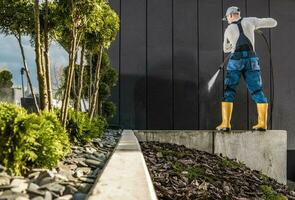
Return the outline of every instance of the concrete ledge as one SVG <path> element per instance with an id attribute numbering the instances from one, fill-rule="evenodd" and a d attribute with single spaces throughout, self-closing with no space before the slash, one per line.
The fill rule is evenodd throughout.
<path id="1" fill-rule="evenodd" d="M 171 143 L 183 145 L 189 148 L 193 148 L 211 153 L 221 154 L 230 158 L 236 159 L 244 163 L 252 169 L 258 170 L 281 183 L 286 184 L 287 178 L 286 173 L 287 169 L 287 132 L 282 130 L 271 130 L 264 132 L 240 131 L 233 131 L 230 133 L 225 133 L 213 131 L 176 131 L 178 130 L 172 131 L 155 131 L 146 130 L 142 131 L 134 131 L 139 141 L 156 141 L 166 143 Z"/>
<path id="2" fill-rule="evenodd" d="M 220 133 L 216 132 L 214 139 L 214 153 L 218 154 L 220 153 L 230 158 L 235 158 L 244 163 L 252 169 L 255 169 L 275 179 L 281 183 L 286 184 L 287 180 L 287 172 L 286 174 L 287 166 L 287 132 L 280 130 L 272 130 L 265 132 L 237 131 L 229 133 Z"/>
<path id="3" fill-rule="evenodd" d="M 156 194 L 148 171 L 146 165 L 140 146 L 137 139 L 134 134 L 132 130 L 124 130 L 121 138 L 118 145 L 104 170 L 102 174 L 98 179 L 95 185 L 89 195 L 88 199 L 91 200 L 157 200 Z"/>
<path id="4" fill-rule="evenodd" d="M 155 141 L 165 143 L 170 143 L 174 144 L 183 145 L 187 147 L 188 148 L 193 148 L 201 151 L 205 151 L 209 153 L 213 153 L 213 131 L 207 131 L 185 130 L 145 130 L 141 131 L 138 130 L 134 131 L 134 132 L 137 137 L 139 141 Z"/>

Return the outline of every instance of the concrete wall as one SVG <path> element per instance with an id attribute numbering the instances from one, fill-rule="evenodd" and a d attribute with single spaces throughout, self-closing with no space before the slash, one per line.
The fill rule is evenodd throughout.
<path id="1" fill-rule="evenodd" d="M 235 132 L 227 134 L 219 133 L 215 133 L 214 140 L 214 153 L 218 154 L 220 153 L 230 158 L 235 158 L 244 163 L 252 169 L 256 169 L 273 178 L 274 178 L 280 182 L 285 184 L 287 179 L 287 175 L 286 171 L 287 167 L 287 135 L 286 131 L 268 131 L 264 133 L 262 132 L 252 132 L 249 131 L 245 132 Z"/>
<path id="2" fill-rule="evenodd" d="M 205 151 L 209 153 L 213 153 L 213 132 L 207 131 L 185 131 L 167 130 L 163 130 L 159 131 L 155 130 L 150 130 L 146 132 L 144 131 L 134 131 L 139 141 L 156 141 L 164 143 L 169 143 L 181 145 L 185 145 L 186 147 L 191 148 L 197 149 L 203 151 Z"/>
<path id="3" fill-rule="evenodd" d="M 258 170 L 282 183 L 286 184 L 287 178 L 287 132 L 282 130 L 274 130 L 263 132 L 239 131 L 233 131 L 229 133 L 224 133 L 212 131 L 134 131 L 139 141 L 156 141 L 166 143 L 171 143 L 183 145 L 189 148 L 193 148 L 211 153 L 221 154 L 230 158 L 239 160 L 252 169 Z"/>

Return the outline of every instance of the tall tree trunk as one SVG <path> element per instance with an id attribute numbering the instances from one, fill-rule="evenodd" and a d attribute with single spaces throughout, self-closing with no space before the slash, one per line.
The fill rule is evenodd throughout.
<path id="1" fill-rule="evenodd" d="M 85 49 L 85 45 L 83 44 L 81 52 L 80 65 L 79 72 L 78 76 L 79 74 L 78 87 L 78 92 L 76 100 L 76 104 L 75 107 L 76 111 L 80 111 L 81 103 L 81 98 L 83 86 L 84 70 L 85 66 L 84 68 L 84 57 Z"/>
<path id="2" fill-rule="evenodd" d="M 78 85 L 77 80 L 78 74 L 77 67 L 76 62 L 77 64 L 78 52 L 78 46 L 77 49 L 75 56 L 75 60 L 74 64 L 75 63 L 72 81 L 73 81 L 71 90 L 70 95 L 70 97 L 72 97 L 74 101 L 74 109 L 76 108 L 76 104 L 77 90 L 77 83 Z"/>
<path id="3" fill-rule="evenodd" d="M 39 14 L 39 0 L 35 0 L 34 5 L 34 10 L 35 30 L 35 45 L 36 61 L 37 71 L 39 86 L 40 103 L 40 107 L 42 110 L 47 109 L 48 109 L 48 98 L 47 93 L 46 78 L 44 72 L 43 67 L 41 63 L 42 56 L 41 49 L 40 23 Z"/>
<path id="4" fill-rule="evenodd" d="M 35 107 L 38 113 L 40 112 L 37 100 L 33 90 L 32 82 L 30 76 L 26 61 L 26 59 L 23 47 L 22 42 L 21 34 L 19 33 L 18 37 L 17 35 L 16 37 L 18 41 L 21 52 L 23 63 L 23 64 L 26 74 L 28 82 L 32 96 L 32 99 L 33 97 Z"/>
<path id="5" fill-rule="evenodd" d="M 67 75 L 66 84 L 65 82 L 66 86 L 64 93 L 62 104 L 61 121 L 64 126 L 66 125 L 67 116 L 68 108 L 70 97 L 70 93 L 72 86 L 73 75 L 75 64 L 75 59 L 77 43 L 77 35 L 76 30 L 74 27 L 71 32 L 71 44 L 69 56 L 69 65 Z"/>
<path id="6" fill-rule="evenodd" d="M 90 77 L 89 82 L 89 92 L 88 96 L 89 98 L 88 102 L 89 100 L 88 105 L 88 112 L 90 112 L 91 99 L 93 90 L 92 91 L 93 87 L 92 89 L 93 80 L 92 76 L 93 72 L 93 56 L 92 52 L 90 53 L 89 72 Z"/>
<path id="7" fill-rule="evenodd" d="M 94 92 L 91 99 L 91 104 L 89 114 L 90 120 L 92 120 L 93 119 L 96 108 L 97 101 L 98 97 L 99 90 L 100 72 L 102 57 L 103 48 L 102 44 L 99 48 L 99 52 L 98 54 L 96 66 L 95 79 Z"/>
<path id="8" fill-rule="evenodd" d="M 45 0 L 45 12 L 44 29 L 44 40 L 45 48 L 44 53 L 45 61 L 46 79 L 47 90 L 48 98 L 48 109 L 51 110 L 52 108 L 52 94 L 51 79 L 51 75 L 49 55 L 49 44 L 48 27 L 48 0 Z"/>

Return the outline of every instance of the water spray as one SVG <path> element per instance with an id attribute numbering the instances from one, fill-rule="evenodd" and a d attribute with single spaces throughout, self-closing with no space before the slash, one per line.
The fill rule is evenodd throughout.
<path id="1" fill-rule="evenodd" d="M 217 71 L 211 78 L 208 83 L 208 92 L 210 92 L 212 88 L 215 83 L 218 76 L 221 70 L 224 68 L 225 64 L 229 59 L 231 54 L 228 54 L 223 63 L 220 64 Z"/>

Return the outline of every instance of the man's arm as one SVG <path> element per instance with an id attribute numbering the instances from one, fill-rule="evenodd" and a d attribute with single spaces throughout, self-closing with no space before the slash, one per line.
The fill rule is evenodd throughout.
<path id="1" fill-rule="evenodd" d="M 228 53 L 231 52 L 232 48 L 232 44 L 229 42 L 228 37 L 228 31 L 226 30 L 224 34 L 224 38 L 223 47 L 224 53 Z"/>
<path id="2" fill-rule="evenodd" d="M 271 18 L 262 18 L 250 17 L 252 18 L 248 18 L 251 20 L 255 27 L 255 29 L 266 28 L 272 28 L 277 26 L 277 21 L 275 19 Z"/>

